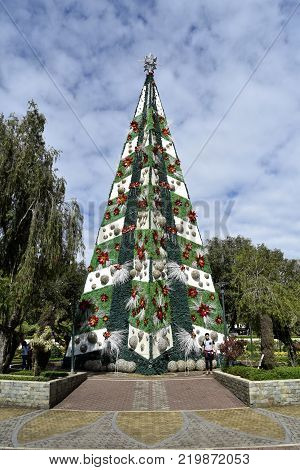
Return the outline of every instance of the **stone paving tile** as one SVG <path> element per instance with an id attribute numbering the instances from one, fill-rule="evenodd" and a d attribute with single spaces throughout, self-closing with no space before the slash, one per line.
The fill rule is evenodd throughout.
<path id="1" fill-rule="evenodd" d="M 54 409 L 84 410 L 97 411 L 129 410 L 133 409 L 133 403 L 135 382 L 122 382 L 121 387 L 117 381 L 104 381 L 89 379 L 87 379 L 67 397 L 60 403 Z"/>
<path id="2" fill-rule="evenodd" d="M 15 436 L 18 429 L 23 426 L 24 423 L 40 414 L 44 412 L 40 410 L 33 411 L 30 408 L 30 412 L 18 417 L 11 418 L 0 422 L 0 448 L 13 448 L 15 445 Z"/>
<path id="3" fill-rule="evenodd" d="M 230 429 L 224 427 L 208 421 L 198 416 L 192 412 L 185 412 L 186 418 L 186 425 L 184 430 L 176 437 L 176 441 L 171 438 L 166 440 L 158 445 L 157 448 L 203 449 L 211 449 L 245 447 L 245 448 L 266 445 L 275 445 L 280 443 L 276 438 L 276 440 L 258 437 Z"/>
<path id="4" fill-rule="evenodd" d="M 134 396 L 133 403 L 133 410 L 149 410 L 150 406 L 150 396 L 151 382 L 139 381 L 138 380 L 135 384 Z"/>
<path id="5" fill-rule="evenodd" d="M 165 382 L 166 391 L 170 410 L 184 410 L 217 409 L 242 407 L 246 406 L 227 389 L 217 382 L 215 379 L 208 376 L 208 377 L 196 379 L 172 380 Z"/>
<path id="6" fill-rule="evenodd" d="M 53 410 L 42 410 L 32 411 L 16 417 L 9 407 L 6 415 L 7 419 L 0 421 L 0 446 L 11 448 L 15 447 L 39 449 L 111 449 L 156 448 L 209 449 L 286 448 L 292 445 L 296 448 L 300 447 L 300 426 L 299 407 L 278 407 L 259 409 L 249 409 L 211 377 L 195 377 L 157 380 L 102 380 L 90 378 Z M 75 407 L 79 411 L 69 411 Z M 96 410 L 88 412 L 87 409 Z"/>
<path id="7" fill-rule="evenodd" d="M 159 380 L 104 380 L 90 378 L 71 393 L 68 397 L 54 408 L 58 409 L 104 411 L 155 410 L 184 410 L 243 407 L 246 406 L 228 390 L 212 377 L 196 377 L 189 377 L 173 379 L 159 381 Z"/>
<path id="8" fill-rule="evenodd" d="M 118 429 L 115 424 L 116 414 L 117 413 L 109 412 L 95 423 L 87 427 L 62 435 L 26 444 L 23 448 L 42 449 L 46 448 L 51 449 L 119 449 L 146 448 L 143 444 L 136 441 L 130 438 L 120 431 Z"/>
<path id="9" fill-rule="evenodd" d="M 3 408 L 5 407 L 0 407 L 0 421 L 1 421 L 16 417 L 21 416 L 28 413 L 32 412 L 32 408 L 14 407 L 9 407 Z"/>
<path id="10" fill-rule="evenodd" d="M 224 427 L 243 432 L 260 437 L 270 437 L 274 439 L 285 440 L 285 430 L 273 417 L 264 415 L 251 409 L 244 409 L 213 410 L 199 411 L 194 412 L 199 416 L 203 417 L 207 421 L 211 421 Z"/>
<path id="11" fill-rule="evenodd" d="M 47 437 L 59 434 L 63 434 L 75 429 L 83 427 L 93 423 L 103 416 L 104 412 L 85 412 L 58 410 L 49 410 L 31 420 L 31 421 L 24 424 L 19 431 L 17 437 L 19 443 L 22 444 L 33 441 L 45 439 Z"/>
<path id="12" fill-rule="evenodd" d="M 153 445 L 177 433 L 182 427 L 184 422 L 182 414 L 179 412 L 159 412 L 137 412 L 133 413 L 123 412 L 118 413 L 116 423 L 119 429 L 130 437 L 149 445 Z"/>
<path id="13" fill-rule="evenodd" d="M 300 418 L 300 405 L 290 405 L 288 406 L 276 406 L 268 407 L 267 409 L 268 411 L 272 411 L 283 415 L 289 416 L 296 417 Z"/>
<path id="14" fill-rule="evenodd" d="M 169 404 L 169 402 L 166 388 L 164 383 L 160 381 L 154 381 L 156 382 L 152 382 L 152 409 L 155 410 L 168 410 L 170 409 Z"/>

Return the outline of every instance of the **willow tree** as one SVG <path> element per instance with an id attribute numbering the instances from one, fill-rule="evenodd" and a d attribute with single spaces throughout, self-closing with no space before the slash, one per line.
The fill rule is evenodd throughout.
<path id="1" fill-rule="evenodd" d="M 293 263 L 285 259 L 281 250 L 270 250 L 264 245 L 255 246 L 251 245 L 242 249 L 236 258 L 233 268 L 234 280 L 238 295 L 239 319 L 258 327 L 261 338 L 261 351 L 264 355 L 263 366 L 268 369 L 273 368 L 275 364 L 274 353 L 274 326 L 277 325 L 277 330 L 282 331 L 285 327 L 289 332 L 297 322 L 300 303 L 293 273 Z M 292 350 L 288 349 L 290 357 L 293 364 Z"/>
<path id="2" fill-rule="evenodd" d="M 65 180 L 58 176 L 54 167 L 59 151 L 46 146 L 43 135 L 46 120 L 34 102 L 29 102 L 27 113 L 21 120 L 13 114 L 7 119 L 0 115 L 0 234 L 0 368 L 3 372 L 8 368 L 20 339 L 19 329 L 24 320 L 28 321 L 41 299 L 40 293 L 50 279 L 54 280 L 57 274 L 61 272 L 62 266 L 69 267 L 76 264 L 78 253 L 82 251 L 82 218 L 78 205 L 74 200 L 67 204 L 65 197 Z"/>

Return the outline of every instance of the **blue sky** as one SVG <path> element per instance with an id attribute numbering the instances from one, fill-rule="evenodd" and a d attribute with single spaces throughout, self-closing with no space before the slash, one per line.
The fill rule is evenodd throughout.
<path id="1" fill-rule="evenodd" d="M 158 56 L 159 65 L 155 77 L 185 175 L 191 199 L 198 211 L 198 225 L 204 236 L 242 234 L 257 243 L 266 243 L 269 247 L 282 249 L 286 256 L 299 258 L 300 142 L 299 124 L 300 120 L 300 12 L 299 8 L 212 137 L 212 133 L 259 61 L 277 36 L 284 22 L 295 8 L 297 1 L 257 0 L 185 0 L 142 1 L 0 0 L 0 112 L 25 114 L 28 99 L 34 99 L 47 118 L 46 139 L 48 144 L 62 151 L 57 167 L 68 183 L 68 198 L 77 197 L 85 214 L 85 241 L 88 262 L 100 222 L 98 209 L 107 199 L 120 154 L 144 79 L 143 58 L 150 51 Z M 57 87 L 53 83 L 12 21 L 16 23 L 47 69 Z M 191 168 L 192 163 L 209 137 L 208 142 Z M 12 22 L 3 6 L 10 12 Z"/>

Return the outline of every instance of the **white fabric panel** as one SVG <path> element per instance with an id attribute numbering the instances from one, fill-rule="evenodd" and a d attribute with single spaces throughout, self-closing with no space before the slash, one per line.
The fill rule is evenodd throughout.
<path id="1" fill-rule="evenodd" d="M 125 217 L 123 217 L 119 219 L 106 225 L 100 228 L 98 235 L 97 241 L 97 245 L 108 241 L 120 236 L 122 234 L 122 230 L 124 226 Z M 117 230 L 115 229 L 119 229 L 119 233 L 115 234 L 114 230 Z M 111 227 L 114 226 L 114 229 Z"/>
<path id="2" fill-rule="evenodd" d="M 83 354 L 89 353 L 95 351 L 99 351 L 102 347 L 102 345 L 105 340 L 103 336 L 103 333 L 107 331 L 106 327 L 105 329 L 93 330 L 97 335 L 98 339 L 97 343 L 93 344 L 87 341 L 87 337 L 88 333 L 84 333 L 77 336 L 76 337 L 76 338 L 80 337 L 80 343 L 78 344 L 74 344 L 74 354 L 77 355 Z M 67 351 L 66 356 L 70 357 L 72 353 L 72 341 L 70 341 Z M 88 348 L 86 352 L 84 353 L 80 352 L 80 346 L 84 343 L 86 344 Z"/>
<path id="3" fill-rule="evenodd" d="M 148 284 L 150 276 L 150 274 L 149 276 L 150 266 L 150 260 L 148 259 L 142 262 L 144 267 L 143 268 L 141 272 L 132 279 L 136 281 L 147 282 Z"/>
<path id="4" fill-rule="evenodd" d="M 130 175 L 123 179 L 122 181 L 114 183 L 110 194 L 109 199 L 113 199 L 117 197 L 119 195 L 118 190 L 118 189 L 122 187 L 125 189 L 123 193 L 127 193 L 129 190 L 129 186 L 131 182 L 132 176 L 132 174 L 130 174 Z M 125 181 L 125 183 L 122 182 Z"/>
<path id="5" fill-rule="evenodd" d="M 124 150 L 122 154 L 121 159 L 123 159 L 131 154 L 135 151 L 135 147 L 137 146 L 138 136 L 137 136 L 130 142 L 131 143 L 127 142 L 124 148 Z M 129 150 L 129 144 L 131 144 L 130 148 L 131 147 L 132 148 L 131 153 Z"/>
<path id="6" fill-rule="evenodd" d="M 153 353 L 153 359 L 154 359 L 173 347 L 173 343 L 172 330 L 171 325 L 168 326 L 163 328 L 156 333 L 153 337 L 152 349 Z M 162 338 L 163 337 L 168 340 L 169 344 L 169 345 L 165 351 L 161 352 L 159 351 L 158 346 L 158 342 L 160 338 Z M 161 334 L 164 333 L 167 328 L 168 333 L 164 336 Z"/>
<path id="7" fill-rule="evenodd" d="M 128 348 L 131 349 L 129 341 L 131 337 L 136 336 L 138 342 L 137 346 L 134 350 L 136 353 L 147 359 L 151 358 L 150 357 L 149 335 L 149 334 L 130 325 L 129 324 L 128 344 Z M 139 334 L 141 335 L 142 333 L 142 337 L 140 336 L 139 338 Z"/>
<path id="8" fill-rule="evenodd" d="M 100 288 L 107 286 L 112 285 L 112 279 L 113 279 L 110 273 L 110 265 L 109 267 L 105 267 L 92 272 L 88 274 L 87 279 L 85 284 L 84 293 L 88 293 Z M 109 276 L 109 280 L 107 284 L 101 284 L 101 276 L 102 276 L 105 275 Z M 94 288 L 91 286 L 95 286 Z"/>
<path id="9" fill-rule="evenodd" d="M 142 90 L 141 95 L 136 111 L 135 116 L 136 116 L 140 115 L 143 111 L 145 101 L 145 97 L 146 87 L 145 85 Z"/>
<path id="10" fill-rule="evenodd" d="M 157 90 L 155 88 L 155 98 L 157 110 L 159 115 L 165 117 L 165 115 L 160 98 L 159 97 Z"/>
<path id="11" fill-rule="evenodd" d="M 183 233 L 179 233 L 179 231 L 178 230 L 177 235 L 181 237 L 186 239 L 188 241 L 192 241 L 200 245 L 203 245 L 202 239 L 197 225 L 192 225 L 189 221 L 185 221 L 178 217 L 174 216 L 174 219 L 176 226 L 179 225 L 183 227 Z"/>
<path id="12" fill-rule="evenodd" d="M 193 326 L 193 332 L 197 335 L 197 341 L 199 337 L 205 335 L 205 333 L 212 333 L 212 332 L 216 333 L 214 330 L 209 329 L 195 325 L 191 325 Z M 215 342 L 216 345 L 218 345 L 224 342 L 224 335 L 220 333 L 217 333 L 218 334 L 218 338 Z"/>
<path id="13" fill-rule="evenodd" d="M 175 186 L 175 191 L 174 189 L 175 194 L 176 194 L 184 198 L 188 199 L 188 196 L 185 183 L 175 178 L 168 175 L 167 178 L 169 184 Z"/>
<path id="14" fill-rule="evenodd" d="M 186 269 L 185 268 L 185 273 L 186 273 L 188 277 L 187 284 L 191 286 L 195 287 L 199 289 L 203 289 L 211 292 L 215 292 L 215 289 L 213 283 L 212 278 L 210 274 L 198 269 L 192 268 L 186 265 L 184 265 Z M 199 280 L 197 281 L 194 280 L 191 275 L 192 271 L 198 271 L 200 276 Z M 199 283 L 203 283 L 203 287 L 200 286 Z"/>

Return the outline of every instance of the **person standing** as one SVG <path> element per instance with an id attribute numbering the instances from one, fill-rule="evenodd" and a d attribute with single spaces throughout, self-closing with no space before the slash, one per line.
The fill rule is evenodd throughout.
<path id="1" fill-rule="evenodd" d="M 212 362 L 214 358 L 214 346 L 215 344 L 213 340 L 209 337 L 209 333 L 206 333 L 205 336 L 202 346 L 205 359 L 206 371 L 206 375 L 211 374 L 212 374 Z"/>
<path id="2" fill-rule="evenodd" d="M 22 348 L 21 352 L 22 360 L 22 368 L 23 370 L 27 368 L 28 349 L 28 346 L 26 341 L 24 340 L 22 343 Z"/>
<path id="3" fill-rule="evenodd" d="M 30 343 L 28 343 L 28 347 L 27 364 L 28 370 L 32 370 L 32 360 L 33 350 Z"/>

